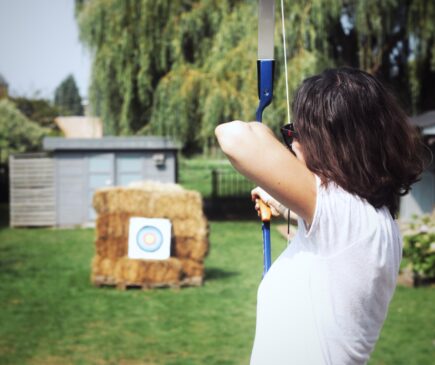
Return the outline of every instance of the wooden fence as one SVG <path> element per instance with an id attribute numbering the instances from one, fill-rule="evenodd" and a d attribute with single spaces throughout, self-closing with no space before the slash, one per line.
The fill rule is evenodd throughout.
<path id="1" fill-rule="evenodd" d="M 56 222 L 56 200 L 54 178 L 54 160 L 42 154 L 25 154 L 10 156 L 9 161 L 10 193 L 10 227 L 25 226 L 53 226 Z"/>

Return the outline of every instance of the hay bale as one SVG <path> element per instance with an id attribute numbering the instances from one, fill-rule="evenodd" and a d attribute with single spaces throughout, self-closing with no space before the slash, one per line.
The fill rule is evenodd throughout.
<path id="1" fill-rule="evenodd" d="M 187 258 L 202 262 L 209 252 L 209 242 L 207 236 L 198 236 L 194 237 L 187 237 L 173 236 L 172 239 L 171 256 L 179 258 Z M 98 237 L 95 241 L 96 255 L 114 259 L 129 255 L 128 254 L 128 235 L 122 236 L 113 236 L 107 235 Z"/>
<path id="2" fill-rule="evenodd" d="M 120 258 L 128 254 L 128 237 L 116 237 L 112 238 L 107 237 L 103 238 L 97 238 L 95 242 L 96 251 L 97 255 L 111 259 L 115 259 Z"/>
<path id="3" fill-rule="evenodd" d="M 175 219 L 171 220 L 174 235 L 182 237 L 199 237 L 197 236 L 207 237 L 209 232 L 209 228 L 207 220 L 203 214 L 200 217 L 180 219 Z"/>
<path id="4" fill-rule="evenodd" d="M 202 211 L 202 199 L 198 192 L 184 190 L 181 186 L 174 184 L 164 184 L 144 182 L 134 184 L 128 187 L 113 187 L 100 189 L 94 194 L 93 205 L 98 214 L 96 222 L 96 238 L 95 242 L 96 254 L 92 266 L 92 279 L 94 283 L 113 284 L 120 288 L 128 286 L 152 287 L 163 286 L 196 285 L 202 284 L 204 273 L 203 261 L 209 250 L 209 243 L 208 239 L 209 231 L 208 223 Z M 128 250 L 129 222 L 131 217 L 166 218 L 170 220 L 172 225 L 172 238 L 171 257 L 167 260 L 143 260 L 131 259 L 127 258 Z"/>
<path id="5" fill-rule="evenodd" d="M 130 188 L 137 188 L 141 189 L 145 191 L 154 192 L 170 192 L 168 191 L 176 192 L 185 191 L 185 189 L 181 186 L 175 183 L 164 183 L 152 181 L 134 181 L 136 182 L 132 182 L 127 186 Z"/>
<path id="6" fill-rule="evenodd" d="M 204 263 L 189 259 L 170 258 L 167 260 L 142 260 L 130 259 L 126 257 L 115 259 L 106 258 L 96 255 L 92 262 L 91 282 L 95 285 L 99 286 L 104 285 L 116 285 L 121 288 L 129 286 L 139 286 L 144 288 L 153 287 L 189 285 L 197 286 L 202 285 L 204 276 Z"/>
<path id="7" fill-rule="evenodd" d="M 124 213 L 108 213 L 99 215 L 96 221 L 96 234 L 98 238 L 105 238 L 109 237 L 113 238 L 128 237 L 129 229 L 129 219 L 132 217 L 140 217 L 145 216 L 138 212 Z M 203 215 L 199 217 L 183 219 L 171 219 L 171 217 L 159 217 L 162 218 L 167 218 L 171 220 L 173 235 L 181 237 L 207 237 L 209 232 L 208 222 Z M 146 216 L 146 217 L 150 218 L 152 217 Z"/>
<path id="8" fill-rule="evenodd" d="M 129 219 L 135 215 L 127 213 L 111 213 L 107 214 L 102 214 L 97 217 L 96 224 L 96 232 L 97 238 L 117 238 L 128 237 L 129 229 Z"/>
<path id="9" fill-rule="evenodd" d="M 209 251 L 209 242 L 207 236 L 184 237 L 175 236 L 173 239 L 172 255 L 178 258 L 182 258 L 191 259 L 200 262 L 202 262 L 207 255 Z"/>
<path id="10" fill-rule="evenodd" d="M 96 255 L 92 260 L 91 281 L 94 285 L 107 285 L 114 284 L 115 282 L 114 272 L 116 264 L 116 260 Z"/>
<path id="11" fill-rule="evenodd" d="M 145 216 L 151 218 L 167 218 L 171 219 L 191 217 L 192 218 L 202 218 L 202 200 L 201 196 L 198 192 L 185 190 L 178 186 L 174 189 L 174 184 L 161 184 L 160 189 L 155 189 L 156 184 L 143 183 L 141 186 L 129 187 L 114 187 L 98 189 L 95 193 L 93 199 L 93 206 L 98 214 L 119 213 L 129 213 L 134 212 L 141 216 Z"/>
<path id="12" fill-rule="evenodd" d="M 172 257 L 193 259 L 197 261 L 202 262 L 209 252 L 209 242 L 207 236 L 186 237 L 174 236 L 172 237 L 171 252 Z M 110 236 L 101 237 L 95 240 L 96 254 L 100 256 L 114 259 L 129 255 L 128 254 L 128 235 L 125 236 L 109 238 Z"/>
<path id="13" fill-rule="evenodd" d="M 123 257 L 116 262 L 115 273 L 115 280 L 117 284 L 130 285 L 160 286 L 163 285 L 178 285 L 182 274 L 182 266 L 180 260 L 174 258 L 170 258 L 167 260 L 139 260 Z"/>
<path id="14" fill-rule="evenodd" d="M 203 263 L 198 262 L 194 260 L 186 259 L 181 259 L 180 261 L 181 263 L 184 277 L 191 278 L 201 278 L 201 280 L 204 276 L 204 267 Z"/>

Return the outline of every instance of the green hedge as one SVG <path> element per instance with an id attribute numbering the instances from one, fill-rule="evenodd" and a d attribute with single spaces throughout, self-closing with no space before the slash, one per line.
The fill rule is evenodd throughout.
<path id="1" fill-rule="evenodd" d="M 417 286 L 421 283 L 435 281 L 435 220 L 429 216 L 415 216 L 410 224 L 408 229 L 404 234 L 403 240 L 404 244 L 404 258 L 411 266 L 414 277 L 414 282 Z"/>

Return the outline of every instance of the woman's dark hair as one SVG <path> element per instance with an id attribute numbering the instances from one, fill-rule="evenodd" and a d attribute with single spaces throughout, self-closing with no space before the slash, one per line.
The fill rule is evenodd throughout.
<path id="1" fill-rule="evenodd" d="M 323 185 L 332 181 L 347 191 L 365 199 L 376 208 L 386 206 L 394 217 L 398 211 L 399 197 L 407 193 L 413 183 L 417 181 L 424 168 L 424 146 L 415 128 L 410 125 L 406 114 L 399 106 L 395 99 L 377 79 L 364 71 L 349 68 L 327 69 L 321 74 L 306 79 L 297 91 L 292 105 L 294 125 L 299 134 L 299 138 L 307 167 L 321 178 Z"/>

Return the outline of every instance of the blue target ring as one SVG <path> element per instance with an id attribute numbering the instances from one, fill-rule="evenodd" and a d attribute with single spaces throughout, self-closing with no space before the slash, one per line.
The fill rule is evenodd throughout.
<path id="1" fill-rule="evenodd" d="M 138 232 L 136 238 L 136 242 L 140 249 L 146 252 L 155 252 L 160 248 L 163 243 L 163 238 L 162 234 L 158 228 L 151 226 L 143 226 Z"/>

